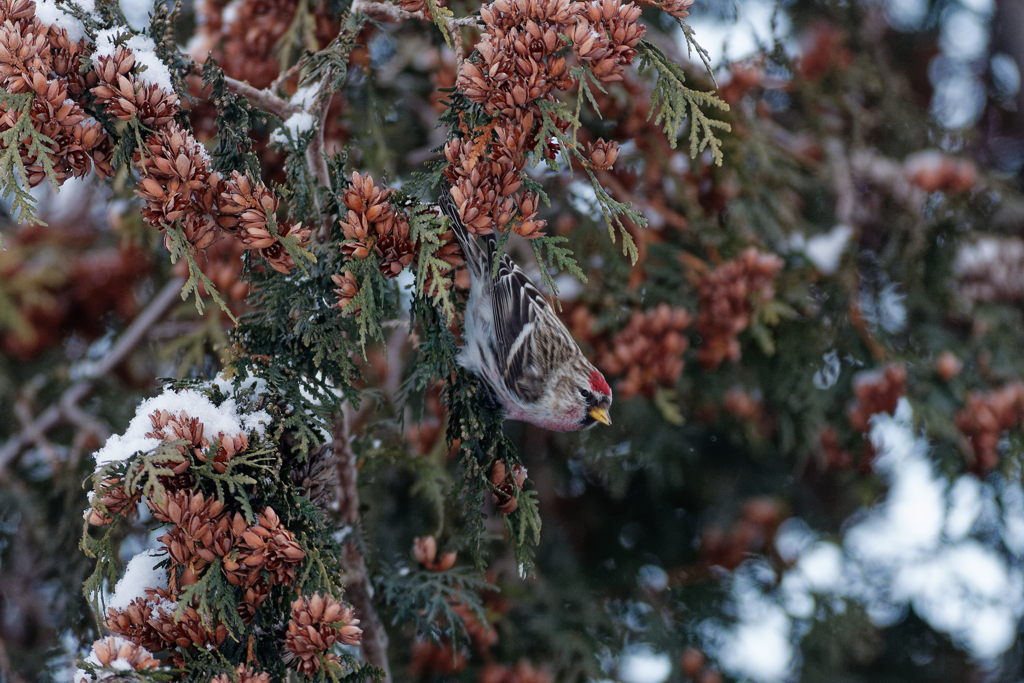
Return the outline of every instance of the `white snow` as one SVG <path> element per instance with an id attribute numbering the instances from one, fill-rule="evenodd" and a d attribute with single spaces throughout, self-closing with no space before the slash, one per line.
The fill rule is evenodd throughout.
<path id="1" fill-rule="evenodd" d="M 935 630 L 948 634 L 956 645 L 981 662 L 989 662 L 1014 645 L 1019 620 L 1024 616 L 1024 573 L 998 551 L 988 530 L 999 530 L 1009 553 L 1024 555 L 1024 492 L 1018 483 L 1006 482 L 1001 491 L 1001 520 L 991 520 L 985 505 L 994 506 L 995 489 L 970 475 L 961 475 L 950 484 L 933 468 L 928 441 L 914 432 L 911 406 L 901 398 L 895 416 L 883 413 L 871 417 L 871 439 L 877 451 L 874 470 L 890 484 L 884 499 L 854 517 L 841 544 L 818 540 L 802 520 L 790 520 L 780 528 L 775 547 L 792 568 L 785 572 L 775 592 L 769 569 L 751 559 L 735 571 L 732 586 L 732 599 L 739 621 L 723 631 L 705 628 L 705 637 L 714 647 L 709 649 L 729 675 L 759 681 L 783 681 L 790 675 L 792 620 L 813 619 L 818 601 L 842 610 L 847 599 L 861 603 L 874 624 L 882 628 L 903 619 L 909 606 Z M 759 582 L 753 579 L 760 567 L 769 577 Z"/>
<path id="2" fill-rule="evenodd" d="M 283 125 L 271 135 L 271 142 L 282 144 L 287 144 L 288 139 L 283 132 L 288 131 L 292 140 L 297 140 L 301 134 L 313 128 L 315 124 L 314 117 L 309 113 L 304 111 L 294 114 L 284 121 Z"/>
<path id="3" fill-rule="evenodd" d="M 792 670 L 794 649 L 790 641 L 792 626 L 790 618 L 776 602 L 762 593 L 760 584 L 753 575 L 760 567 L 745 567 L 735 574 L 732 586 L 738 620 L 733 628 L 714 636 L 718 643 L 717 659 L 725 671 L 735 677 L 760 682 L 780 681 L 786 678 Z"/>
<path id="4" fill-rule="evenodd" d="M 694 31 L 698 43 L 708 51 L 711 65 L 716 66 L 727 61 L 731 62 L 740 61 L 757 53 L 761 46 L 771 47 L 773 41 L 772 20 L 776 20 L 776 34 L 782 43 L 787 44 L 791 29 L 790 20 L 785 12 L 776 12 L 776 3 L 772 0 L 750 0 L 742 3 L 729 3 L 735 8 L 736 20 L 723 19 L 710 13 L 690 16 L 686 21 Z M 680 49 L 685 53 L 687 46 L 680 30 L 677 40 Z M 697 54 L 692 54 L 691 60 L 699 63 Z M 792 51 L 792 46 L 786 45 L 788 51 Z"/>
<path id="5" fill-rule="evenodd" d="M 166 554 L 159 550 L 148 550 L 134 556 L 128 564 L 122 578 L 118 581 L 113 594 L 106 603 L 107 607 L 119 610 L 127 609 L 132 601 L 138 598 L 144 598 L 146 588 L 166 588 L 168 580 L 166 570 L 155 566 L 166 558 Z"/>
<path id="6" fill-rule="evenodd" d="M 672 664 L 667 654 L 655 652 L 648 644 L 631 645 L 621 657 L 618 666 L 618 679 L 626 683 L 661 683 L 667 679 L 671 672 Z"/>
<path id="7" fill-rule="evenodd" d="M 77 42 L 86 37 L 85 27 L 78 19 L 59 8 L 53 0 L 36 0 L 36 7 L 35 14 L 42 24 L 55 26 L 66 30 L 70 41 Z M 92 0 L 87 3 L 83 2 L 76 3 L 88 12 L 92 13 Z"/>
<path id="8" fill-rule="evenodd" d="M 320 91 L 321 83 L 317 82 L 308 86 L 298 88 L 295 93 L 290 99 L 291 104 L 299 106 L 304 110 L 309 110 L 315 104 Z"/>
<path id="9" fill-rule="evenodd" d="M 807 240 L 803 247 L 804 254 L 821 273 L 828 275 L 835 273 L 837 269 L 842 255 L 853 234 L 852 227 L 845 225 L 837 225 L 830 232 L 815 236 Z"/>
<path id="10" fill-rule="evenodd" d="M 144 82 L 153 84 L 168 93 L 175 93 L 169 68 L 156 55 L 156 47 L 152 38 L 144 35 L 134 35 L 123 44 L 134 53 L 136 61 L 136 67 L 146 67 L 139 74 L 139 78 Z M 125 26 L 116 26 L 100 32 L 96 39 L 96 50 L 93 56 L 94 60 L 104 56 L 111 56 L 115 51 L 117 46 L 115 40 L 118 35 L 132 32 Z"/>
<path id="11" fill-rule="evenodd" d="M 149 417 L 154 411 L 165 410 L 176 415 L 184 410 L 190 417 L 198 418 L 204 427 L 204 433 L 210 437 L 222 432 L 228 436 L 255 429 L 261 436 L 271 418 L 265 410 L 239 416 L 235 400 L 229 397 L 218 408 L 206 396 L 196 391 L 188 389 L 177 392 L 167 389 L 159 396 L 145 400 L 138 407 L 135 415 L 124 434 L 111 436 L 103 447 L 95 453 L 97 469 L 111 462 L 126 460 L 139 451 L 148 451 L 159 445 L 160 440 L 144 435 L 153 430 Z"/>

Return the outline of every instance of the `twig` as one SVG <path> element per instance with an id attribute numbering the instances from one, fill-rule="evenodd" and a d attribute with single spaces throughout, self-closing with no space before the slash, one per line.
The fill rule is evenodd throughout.
<path id="1" fill-rule="evenodd" d="M 234 93 L 244 96 L 251 102 L 261 108 L 277 116 L 282 120 L 286 120 L 293 115 L 302 111 L 302 107 L 292 103 L 278 96 L 268 89 L 258 89 L 245 82 L 239 81 L 230 77 L 225 77 L 225 82 Z"/>
<path id="2" fill-rule="evenodd" d="M 836 195 L 836 219 L 838 224 L 850 226 L 853 222 L 856 199 L 856 193 L 849 160 L 846 154 L 841 141 L 835 138 L 830 138 L 825 143 L 825 150 L 832 167 L 833 182 Z"/>
<path id="3" fill-rule="evenodd" d="M 363 632 L 361 645 L 364 658 L 370 664 L 385 671 L 382 683 L 391 683 L 391 673 L 387 655 L 388 637 L 373 605 L 373 591 L 363 555 L 357 539 L 351 537 L 344 545 L 343 558 L 347 573 L 346 592 L 359 619 Z M 355 455 L 351 449 L 349 427 L 353 411 L 347 401 L 335 421 L 333 439 L 335 463 L 338 475 L 338 482 L 336 498 L 343 521 L 354 531 L 359 527 L 359 511 L 358 474 Z"/>
<path id="4" fill-rule="evenodd" d="M 57 402 L 51 405 L 10 439 L 0 450 L 0 481 L 6 479 L 8 468 L 28 445 L 45 441 L 45 434 L 55 426 L 65 421 L 82 423 L 82 410 L 77 404 L 93 390 L 93 380 L 109 373 L 128 356 L 133 349 L 144 339 L 150 327 L 160 320 L 176 301 L 185 282 L 185 278 L 175 278 L 166 284 L 132 323 L 119 339 L 98 362 L 79 365 L 73 373 L 80 379 L 65 391 Z M 97 422 L 88 427 L 95 431 Z"/>

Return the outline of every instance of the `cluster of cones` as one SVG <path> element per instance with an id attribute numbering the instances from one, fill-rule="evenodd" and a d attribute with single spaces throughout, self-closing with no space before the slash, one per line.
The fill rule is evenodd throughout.
<path id="1" fill-rule="evenodd" d="M 673 387 L 684 369 L 683 354 L 690 345 L 683 332 L 691 324 L 691 316 L 685 309 L 672 307 L 663 303 L 645 312 L 635 311 L 628 324 L 611 339 L 610 343 L 599 345 L 596 364 L 608 374 L 623 376 L 617 387 L 617 395 L 625 400 L 638 394 L 652 398 L 660 387 Z"/>
<path id="2" fill-rule="evenodd" d="M 486 28 L 476 48 L 480 59 L 464 61 L 457 76 L 457 88 L 471 101 L 482 106 L 492 121 L 476 130 L 460 130 L 462 137 L 450 140 L 444 149 L 449 165 L 445 171 L 464 224 L 473 235 L 502 231 L 518 215 L 513 231 L 528 238 L 541 235 L 547 223 L 537 218 L 538 197 L 529 190 L 517 196 L 528 153 L 538 147 L 538 137 L 544 129 L 542 103 L 555 101 L 558 92 L 572 88 L 577 82 L 571 71 L 575 63 L 585 66 L 600 82 L 622 81 L 624 67 L 631 64 L 636 54 L 636 47 L 647 29 L 638 22 L 641 8 L 616 0 L 586 3 L 567 0 L 496 0 L 480 10 Z M 609 169 L 619 155 L 616 143 L 599 140 L 588 148 L 590 166 L 597 169 Z M 540 142 L 548 158 L 554 158 L 558 145 Z M 568 131 L 569 121 L 558 119 L 553 122 L 563 132 Z M 572 49 L 567 56 L 563 48 L 571 43 Z"/>
<path id="3" fill-rule="evenodd" d="M 92 72 L 81 73 L 81 65 L 90 52 L 86 39 L 72 41 L 65 28 L 45 24 L 36 16 L 35 3 L 30 0 L 0 0 L 0 84 L 8 94 L 34 94 L 28 114 L 33 130 L 50 141 L 42 141 L 42 150 L 32 149 L 33 137 L 25 133 L 18 142 L 21 159 L 30 185 L 35 186 L 47 179 L 48 174 L 40 155 L 48 158 L 56 182 L 60 184 L 70 177 L 84 177 L 95 167 L 98 173 L 106 177 L 112 176 L 114 171 L 110 164 L 112 144 L 102 126 L 83 109 L 77 101 L 97 79 Z M 22 111 L 12 103 L 0 103 L 0 132 L 6 132 L 17 127 Z"/>
<path id="4" fill-rule="evenodd" d="M 325 664 L 338 662 L 338 657 L 329 651 L 338 642 L 349 645 L 359 645 L 362 633 L 352 608 L 337 601 L 332 596 L 315 593 L 310 597 L 300 597 L 291 604 L 291 617 L 286 630 L 283 658 L 288 666 L 305 675 L 312 676 Z"/>
<path id="5" fill-rule="evenodd" d="M 724 360 L 739 361 L 741 354 L 737 335 L 749 326 L 755 304 L 763 305 L 774 297 L 774 279 L 784 264 L 777 255 L 764 253 L 750 246 L 738 258 L 724 263 L 702 277 L 698 285 L 699 299 L 699 313 L 695 328 L 701 337 L 701 345 L 698 351 L 698 358 L 704 368 L 709 370 L 718 367 Z"/>
<path id="6" fill-rule="evenodd" d="M 220 432 L 211 441 L 204 433 L 204 426 L 198 418 L 193 418 L 184 410 L 176 415 L 160 409 L 149 416 L 153 429 L 146 436 L 168 442 L 177 442 L 175 448 L 181 457 L 162 462 L 161 466 L 170 470 L 171 474 L 160 478 L 160 483 L 172 492 L 188 490 L 196 480 L 189 471 L 191 467 L 209 462 L 216 473 L 221 474 L 227 472 L 227 464 L 238 454 L 245 452 L 248 447 L 248 439 L 244 433 L 230 435 Z M 120 477 L 111 477 L 101 482 L 98 496 L 88 514 L 88 523 L 98 526 L 110 524 L 118 514 L 132 514 L 141 498 L 141 492 L 137 490 L 127 491 Z"/>
<path id="7" fill-rule="evenodd" d="M 44 152 L 59 184 L 71 176 L 84 177 L 94 166 L 101 175 L 112 176 L 111 141 L 100 124 L 79 103 L 87 94 L 105 114 L 120 122 L 136 121 L 151 131 L 133 158 L 141 176 L 138 195 L 145 200 L 144 221 L 162 230 L 180 223 L 187 240 L 197 249 L 208 247 L 225 233 L 231 234 L 280 272 L 289 272 L 296 265 L 281 240 L 290 237 L 297 248 L 308 239 L 309 230 L 276 218 L 279 201 L 266 187 L 236 172 L 226 179 L 212 170 L 210 157 L 190 133 L 174 124 L 180 109 L 178 95 L 156 82 L 139 77 L 140 67 L 133 50 L 123 46 L 94 60 L 93 68 L 81 74 L 82 61 L 92 50 L 85 39 L 72 43 L 65 28 L 43 25 L 35 15 L 35 3 L 28 0 L 0 0 L 0 77 L 7 93 L 33 93 L 29 115 L 34 130 L 53 141 Z M 39 183 L 48 176 L 42 161 L 31 148 L 32 136 L 26 135 L 21 142 L 21 153 L 31 186 Z M 16 127 L 20 113 L 12 104 L 0 105 L 0 132 Z"/>
<path id="8" fill-rule="evenodd" d="M 415 264 L 420 248 L 410 237 L 410 224 L 408 214 L 394 208 L 390 200 L 393 191 L 376 186 L 371 175 L 354 172 L 348 187 L 340 199 L 348 210 L 340 223 L 346 241 L 341 251 L 350 258 L 365 259 L 372 253 L 376 255 L 381 273 L 387 278 L 395 278 L 406 268 Z M 358 313 L 358 309 L 347 310 L 349 304 L 359 293 L 359 283 L 354 273 L 347 271 L 331 276 L 335 285 L 336 301 L 334 307 L 349 313 Z M 443 277 L 465 262 L 456 242 L 453 231 L 449 230 L 442 238 L 443 245 L 433 253 L 445 266 L 440 273 Z M 445 277 L 443 286 L 451 287 L 452 279 Z M 431 283 L 426 283 L 427 291 L 431 291 Z"/>
<path id="9" fill-rule="evenodd" d="M 999 465 L 999 444 L 1003 433 L 1008 430 L 1019 428 L 1024 421 L 1024 384 L 1016 382 L 990 392 L 974 392 L 968 397 L 965 407 L 956 414 L 955 424 L 964 435 L 969 445 L 969 469 L 978 474 L 987 474 Z"/>

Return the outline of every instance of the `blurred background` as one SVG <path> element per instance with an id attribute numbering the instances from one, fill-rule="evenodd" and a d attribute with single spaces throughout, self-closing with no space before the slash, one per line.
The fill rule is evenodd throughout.
<path id="1" fill-rule="evenodd" d="M 542 214 L 574 250 L 589 281 L 557 276 L 564 320 L 616 390 L 612 427 L 562 435 L 507 422 L 537 491 L 544 524 L 535 577 L 520 578 L 494 515 L 489 580 L 502 591 L 486 594 L 490 631 L 480 628 L 459 651 L 420 640 L 382 604 L 396 681 L 618 681 L 629 683 L 752 681 L 1018 681 L 1024 678 L 1024 488 L 1024 326 L 1024 1 L 1011 0 L 697 0 L 687 21 L 706 55 L 692 51 L 671 17 L 645 5 L 648 38 L 685 66 L 692 87 L 716 90 L 729 105 L 719 167 L 706 149 L 690 156 L 688 123 L 675 144 L 647 119 L 653 78 L 635 71 L 596 98 L 605 119 L 585 114 L 583 136 L 631 140 L 600 180 L 617 200 L 633 202 L 651 224 L 631 231 L 641 257 L 634 267 L 608 239 L 591 187 L 568 173 L 535 172 L 553 200 Z M 143 225 L 131 182 L 90 178 L 35 188 L 45 226 L 2 222 L 0 262 L 0 680 L 69 680 L 82 643 L 92 642 L 96 627 L 80 588 L 92 564 L 78 548 L 93 451 L 126 426 L 138 401 L 156 391 L 159 377 L 214 377 L 228 349 L 231 320 L 211 305 L 203 317 L 176 296 L 182 282 L 155 232 Z M 367 392 L 380 398 L 377 411 L 361 413 L 355 430 L 373 569 L 382 577 L 412 564 L 412 539 L 438 529 L 436 494 L 456 471 L 444 439 L 445 412 L 436 391 L 405 405 L 399 388 L 417 348 L 406 327 L 396 324 L 385 348 L 371 349 L 364 366 Z M 350 166 L 397 185 L 438 155 L 441 88 L 454 85 L 456 62 L 437 31 L 416 21 L 367 27 L 352 58 L 344 96 L 334 98 L 326 134 L 328 150 L 348 149 Z M 209 0 L 181 6 L 180 47 L 199 61 L 211 53 L 231 76 L 265 88 L 306 48 L 322 47 L 336 33 L 345 0 Z M 247 309 L 239 250 L 220 242 L 199 262 L 237 314 Z M 267 182 L 283 182 L 282 154 L 267 142 L 277 122 L 270 118 L 252 130 Z M 190 119 L 198 137 L 214 145 L 216 115 L 195 79 Z M 144 520 L 120 544 L 125 559 L 152 543 Z M 127 19 L 144 27 L 153 5 L 122 0 Z M 95 364 L 126 336 L 132 343 L 98 376 Z M 537 273 L 530 249 L 513 240 L 510 250 Z M 456 17 L 479 6 L 454 2 Z"/>

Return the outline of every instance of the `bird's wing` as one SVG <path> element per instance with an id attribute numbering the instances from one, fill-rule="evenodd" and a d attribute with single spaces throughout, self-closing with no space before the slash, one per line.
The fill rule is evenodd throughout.
<path id="1" fill-rule="evenodd" d="M 498 358 L 504 362 L 503 376 L 506 386 L 524 402 L 531 403 L 540 399 L 544 392 L 545 371 L 558 366 L 574 353 L 575 343 L 564 326 L 551 309 L 547 301 L 522 270 L 505 254 L 501 259 L 493 291 L 492 306 L 498 349 Z"/>

